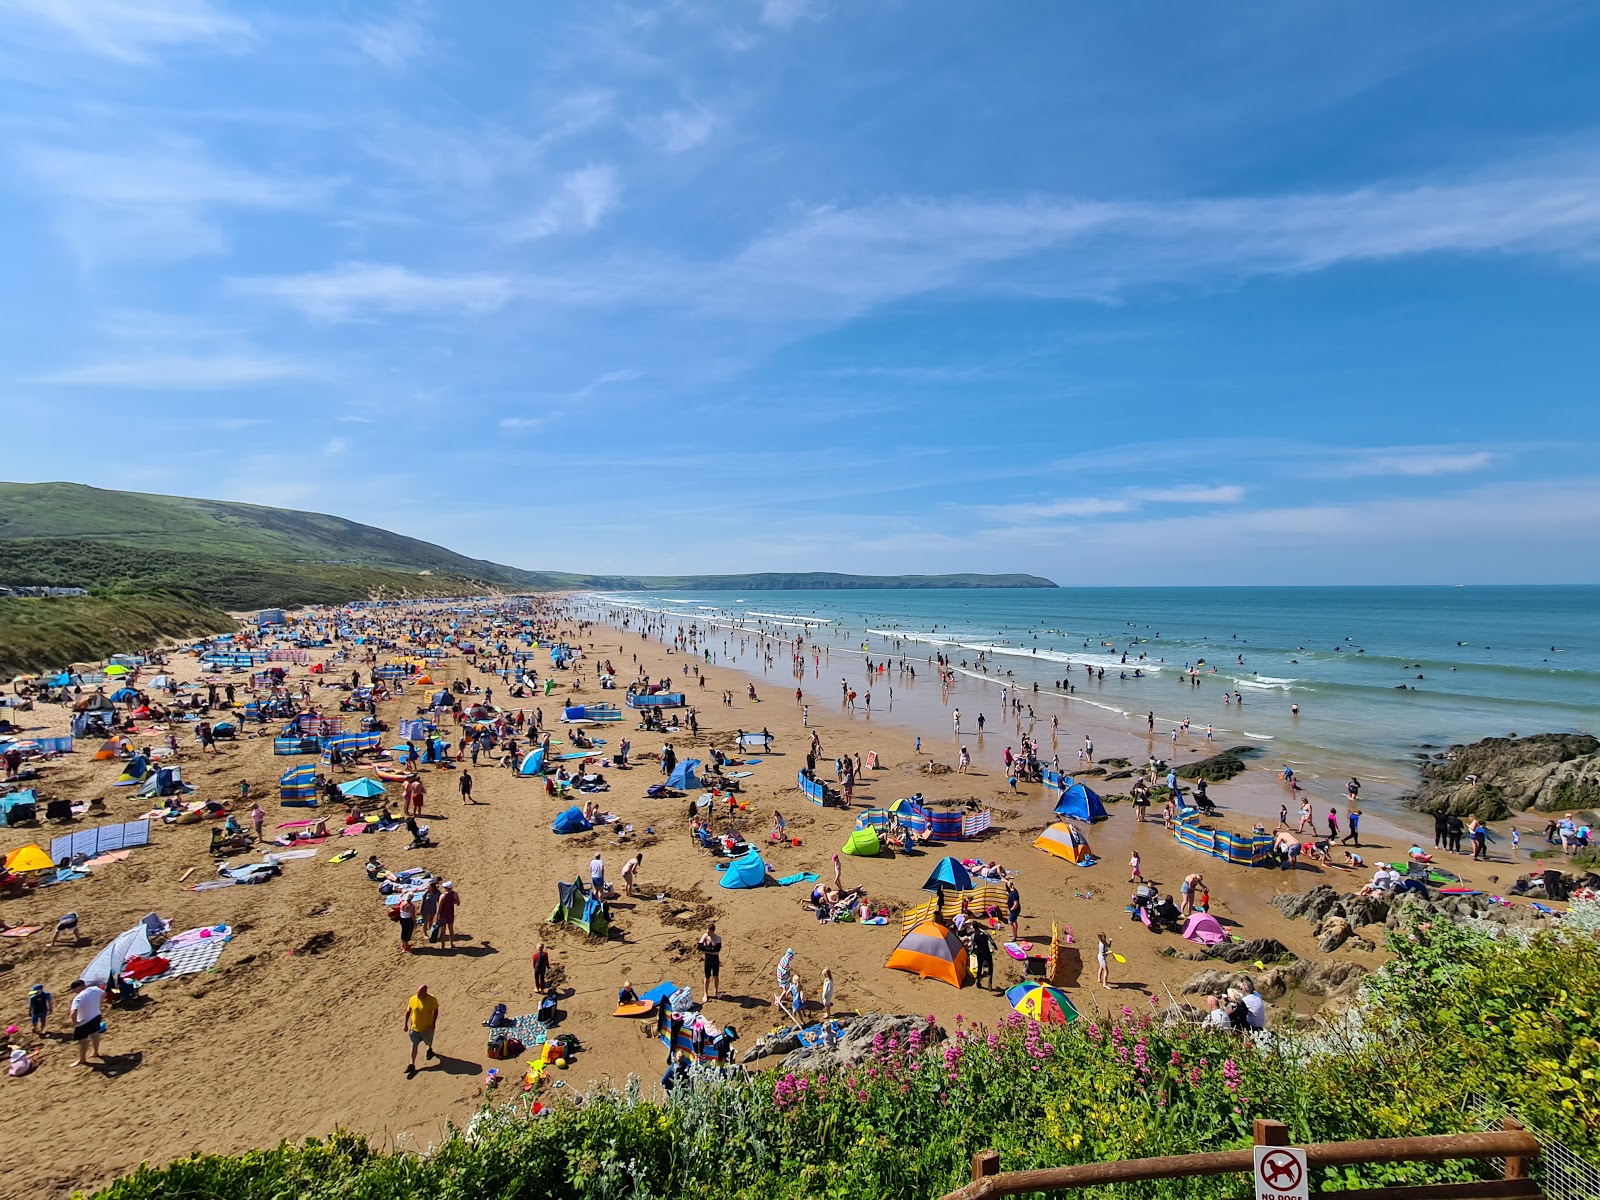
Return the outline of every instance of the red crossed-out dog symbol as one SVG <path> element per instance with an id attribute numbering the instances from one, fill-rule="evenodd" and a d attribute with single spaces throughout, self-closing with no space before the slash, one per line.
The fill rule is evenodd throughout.
<path id="1" fill-rule="evenodd" d="M 1285 1192 L 1294 1190 L 1301 1183 L 1302 1169 L 1298 1158 L 1287 1151 L 1275 1151 L 1263 1156 L 1260 1167 L 1261 1180 L 1268 1187 L 1276 1191 Z"/>

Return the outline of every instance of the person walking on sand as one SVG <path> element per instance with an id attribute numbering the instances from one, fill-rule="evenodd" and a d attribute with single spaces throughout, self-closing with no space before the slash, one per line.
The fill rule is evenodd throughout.
<path id="1" fill-rule="evenodd" d="M 436 914 L 440 943 L 448 949 L 453 950 L 456 936 L 455 929 L 455 919 L 460 901 L 459 894 L 451 881 L 445 881 L 437 903 Z"/>
<path id="2" fill-rule="evenodd" d="M 723 942 L 716 929 L 716 924 L 712 921 L 696 945 L 704 957 L 705 999 L 720 999 L 720 958 Z"/>
<path id="3" fill-rule="evenodd" d="M 1141 860 L 1138 852 L 1134 851 L 1130 859 L 1130 883 L 1143 883 L 1141 871 Z"/>
<path id="4" fill-rule="evenodd" d="M 1098 940 L 1097 951 L 1097 975 L 1100 985 L 1107 990 L 1112 990 L 1109 981 L 1109 958 L 1111 951 L 1111 944 L 1104 933 L 1100 933 L 1096 935 Z"/>
<path id="5" fill-rule="evenodd" d="M 537 944 L 536 948 L 532 956 L 532 964 L 535 991 L 541 994 L 548 992 L 548 975 L 550 963 L 550 958 L 545 944 L 541 942 Z"/>
<path id="6" fill-rule="evenodd" d="M 76 1065 L 86 1067 L 91 1065 L 88 1061 L 89 1057 L 101 1058 L 100 1045 L 105 1026 L 102 1016 L 102 1006 L 105 994 L 102 988 L 79 979 L 72 984 L 73 998 L 70 1004 L 69 1013 L 73 1026 L 73 1039 L 78 1043 L 78 1057 Z"/>
<path id="7" fill-rule="evenodd" d="M 263 829 L 266 813 L 258 802 L 250 810 L 250 817 L 255 833 L 255 837 L 258 842 L 263 841 Z"/>
<path id="8" fill-rule="evenodd" d="M 417 1074 L 416 1057 L 419 1044 L 426 1047 L 426 1060 L 433 1060 L 437 1057 L 433 1045 L 439 1007 L 437 1000 L 429 994 L 426 984 L 418 986 L 416 993 L 409 999 L 403 1021 L 403 1031 L 407 1033 L 410 1041 L 410 1059 L 405 1073 L 408 1080 Z"/>
<path id="9" fill-rule="evenodd" d="M 1360 847 L 1359 836 L 1359 824 L 1361 816 L 1361 811 L 1353 806 L 1348 810 L 1347 817 L 1348 833 L 1341 839 L 1341 843 L 1350 843 Z"/>
<path id="10" fill-rule="evenodd" d="M 842 860 L 839 853 L 832 854 L 833 879 L 833 883 L 835 891 L 842 892 Z"/>
<path id="11" fill-rule="evenodd" d="M 463 805 L 475 803 L 472 796 L 473 779 L 469 771 L 463 770 L 459 778 L 458 785 Z"/>
<path id="12" fill-rule="evenodd" d="M 1331 807 L 1328 811 L 1327 821 L 1330 841 L 1339 839 L 1337 810 Z"/>
<path id="13" fill-rule="evenodd" d="M 1313 821 L 1311 801 L 1307 798 L 1302 800 L 1299 811 L 1299 822 L 1295 830 L 1296 834 L 1305 832 L 1312 827 Z"/>
<path id="14" fill-rule="evenodd" d="M 396 908 L 398 916 L 399 934 L 402 952 L 410 953 L 412 949 L 411 945 L 416 923 L 417 907 L 409 895 L 403 894 Z"/>

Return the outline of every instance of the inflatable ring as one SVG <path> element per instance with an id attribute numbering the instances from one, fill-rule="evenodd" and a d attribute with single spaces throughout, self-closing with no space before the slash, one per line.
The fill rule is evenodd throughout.
<path id="1" fill-rule="evenodd" d="M 380 768 L 374 771 L 375 776 L 380 780 L 390 782 L 408 782 L 417 778 L 415 774 Z"/>

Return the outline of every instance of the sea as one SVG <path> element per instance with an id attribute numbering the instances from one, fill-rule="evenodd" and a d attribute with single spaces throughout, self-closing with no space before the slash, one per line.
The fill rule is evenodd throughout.
<path id="1" fill-rule="evenodd" d="M 605 593 L 585 599 L 593 611 L 626 608 L 652 614 L 669 628 L 721 630 L 707 641 L 714 652 L 727 639 L 734 665 L 753 666 L 752 638 L 825 647 L 833 677 L 849 656 L 918 663 L 923 693 L 934 680 L 926 659 L 942 653 L 963 685 L 997 696 L 999 683 L 1014 684 L 1042 718 L 1087 704 L 1144 728 L 1153 712 L 1159 737 L 1187 717 L 1193 734 L 1211 723 L 1216 745 L 1253 744 L 1278 763 L 1321 774 L 1364 771 L 1402 789 L 1414 779 L 1417 757 L 1483 737 L 1600 729 L 1600 586 L 1495 586 L 1098 588 Z M 1221 704 L 1224 691 L 1240 695 L 1243 704 Z M 787 650 L 777 648 L 780 669 L 791 663 Z"/>

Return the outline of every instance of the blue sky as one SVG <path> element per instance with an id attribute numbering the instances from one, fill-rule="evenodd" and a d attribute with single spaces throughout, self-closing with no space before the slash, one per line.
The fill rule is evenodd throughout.
<path id="1" fill-rule="evenodd" d="M 686 0 L 667 4 L 170 0 L 0 0 L 0 395 L 9 435 L 6 474 L 332 511 L 516 565 L 606 572 L 1031 570 L 1065 583 L 1600 581 L 1600 72 L 1600 11 L 1575 3 L 1121 4 L 923 0 Z"/>

